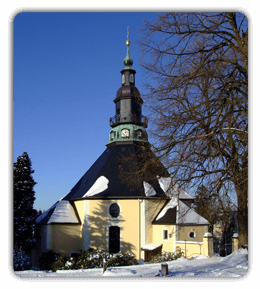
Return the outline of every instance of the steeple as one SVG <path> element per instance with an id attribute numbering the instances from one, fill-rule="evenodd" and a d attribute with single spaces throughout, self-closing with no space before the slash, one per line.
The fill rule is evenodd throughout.
<path id="1" fill-rule="evenodd" d="M 147 142 L 147 134 L 145 130 L 148 122 L 146 117 L 142 116 L 142 107 L 143 101 L 140 94 L 139 90 L 135 86 L 135 77 L 136 71 L 132 67 L 133 63 L 133 59 L 131 58 L 129 48 L 130 44 L 129 35 L 129 27 L 127 27 L 127 41 L 126 39 L 127 52 L 126 56 L 123 61 L 125 67 L 121 70 L 122 78 L 122 86 L 118 90 L 116 96 L 114 100 L 115 106 L 115 116 L 110 118 L 110 126 L 112 127 L 108 144 L 116 142 L 119 144 L 119 142 L 132 141 Z"/>
<path id="2" fill-rule="evenodd" d="M 127 53 L 125 58 L 123 62 L 125 66 L 125 68 L 123 70 L 131 69 L 133 70 L 135 69 L 132 69 L 133 62 L 133 61 L 130 55 L 129 50 L 130 43 L 129 36 L 130 32 L 129 34 L 129 25 L 127 28 L 127 39 L 126 43 L 127 49 Z"/>

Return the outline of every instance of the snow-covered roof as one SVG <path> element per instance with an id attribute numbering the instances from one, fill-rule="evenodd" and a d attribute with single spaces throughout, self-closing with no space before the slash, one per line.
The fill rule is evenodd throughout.
<path id="1" fill-rule="evenodd" d="M 36 219 L 36 223 L 41 224 L 61 223 L 65 223 L 78 224 L 79 222 L 77 218 L 74 210 L 72 206 L 69 201 L 63 200 L 59 200 L 61 201 L 56 202 L 51 208 L 42 214 Z"/>
<path id="2" fill-rule="evenodd" d="M 147 244 L 141 248 L 143 250 L 152 251 L 162 246 L 162 244 L 158 243 L 150 243 L 152 244 Z"/>
<path id="3" fill-rule="evenodd" d="M 145 182 L 143 182 L 144 190 L 145 194 L 148 198 L 150 196 L 154 196 L 156 195 L 156 191 L 154 189 L 149 183 Z"/>
<path id="4" fill-rule="evenodd" d="M 100 176 L 91 187 L 86 193 L 87 194 L 84 194 L 82 198 L 83 198 L 96 195 L 106 190 L 108 187 L 109 180 L 104 176 Z"/>
<path id="5" fill-rule="evenodd" d="M 200 225 L 205 224 L 205 225 L 210 223 L 206 220 L 206 219 L 202 217 L 187 205 L 180 201 L 179 201 L 177 213 L 177 224 L 196 224 Z"/>
<path id="6" fill-rule="evenodd" d="M 175 184 L 171 177 L 162 177 L 158 179 L 160 186 L 165 193 L 169 196 L 173 198 L 185 199 L 189 199 L 191 200 L 195 199 L 182 188 L 176 183 Z"/>
<path id="7" fill-rule="evenodd" d="M 154 221 L 153 223 L 156 224 L 173 224 L 186 225 L 190 224 L 203 225 L 208 225 L 209 223 L 206 219 L 202 217 L 198 214 L 191 208 L 181 201 L 176 198 L 172 198 L 157 216 Z"/>

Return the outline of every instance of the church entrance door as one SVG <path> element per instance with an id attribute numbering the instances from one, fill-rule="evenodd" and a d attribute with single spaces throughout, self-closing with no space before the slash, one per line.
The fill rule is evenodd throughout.
<path id="1" fill-rule="evenodd" d="M 116 253 L 120 251 L 120 227 L 116 226 L 112 226 L 110 227 L 109 228 L 109 253 Z"/>

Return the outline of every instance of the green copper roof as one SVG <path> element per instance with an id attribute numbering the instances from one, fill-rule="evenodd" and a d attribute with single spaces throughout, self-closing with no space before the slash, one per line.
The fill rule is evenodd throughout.
<path id="1" fill-rule="evenodd" d="M 126 56 L 123 61 L 124 65 L 125 65 L 124 70 L 127 69 L 132 69 L 133 61 L 130 55 L 129 50 L 129 46 L 127 46 L 127 52 Z"/>
<path id="2" fill-rule="evenodd" d="M 144 142 L 148 142 L 147 138 L 147 134 L 145 129 L 141 126 L 138 125 L 125 123 L 126 124 L 121 124 L 115 127 L 110 131 L 109 138 L 107 145 L 113 142 L 132 141 Z M 129 132 L 129 136 L 124 138 L 121 133 L 123 129 L 127 129 Z M 138 131 L 142 131 L 142 137 L 137 137 L 139 136 L 135 133 Z M 114 132 L 114 136 L 112 138 L 111 133 Z"/>

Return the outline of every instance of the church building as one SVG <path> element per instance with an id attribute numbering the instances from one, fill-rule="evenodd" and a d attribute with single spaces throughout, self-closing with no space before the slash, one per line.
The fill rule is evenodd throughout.
<path id="1" fill-rule="evenodd" d="M 111 129 L 105 151 L 101 155 L 69 192 L 44 213 L 38 217 L 36 221 L 40 230 L 41 241 L 38 250 L 34 253 L 39 256 L 48 249 L 69 256 L 91 248 L 98 249 L 104 249 L 111 253 L 120 251 L 134 254 L 136 259 L 148 260 L 155 254 L 162 252 L 173 252 L 182 251 L 187 258 L 202 254 L 209 256 L 213 255 L 212 237 L 208 230 L 208 221 L 196 213 L 191 207 L 194 198 L 176 184 L 172 185 L 172 180 L 168 172 L 159 160 L 155 161 L 153 166 L 147 167 L 146 162 L 147 158 L 156 158 L 151 151 L 146 130 L 148 123 L 147 118 L 141 114 L 143 101 L 139 91 L 135 85 L 135 77 L 136 71 L 132 68 L 133 62 L 129 52 L 130 40 L 126 39 L 127 53 L 123 62 L 125 67 L 121 70 L 122 84 L 118 90 L 114 99 L 115 107 L 115 115 L 110 118 Z M 133 178 L 131 172 L 138 172 L 139 177 Z"/>

